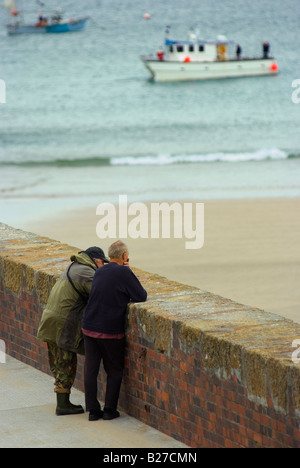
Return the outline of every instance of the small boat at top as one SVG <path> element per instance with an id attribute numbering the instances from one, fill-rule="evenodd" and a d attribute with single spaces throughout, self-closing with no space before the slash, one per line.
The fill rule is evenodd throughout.
<path id="1" fill-rule="evenodd" d="M 241 46 L 233 41 L 229 41 L 225 36 L 218 36 L 216 40 L 200 40 L 194 32 L 190 30 L 188 40 L 179 40 L 169 39 L 169 31 L 167 28 L 165 42 L 165 48 L 161 47 L 155 55 L 141 56 L 141 60 L 149 71 L 153 80 L 162 82 L 167 81 L 199 80 L 236 77 L 242 77 L 264 75 L 274 75 L 278 73 L 278 66 L 273 57 L 269 56 L 270 45 L 266 42 L 262 42 L 262 55 L 257 57 L 247 57 L 242 55 L 242 50 Z M 235 43 L 235 55 L 230 57 L 228 51 Z"/>
<path id="2" fill-rule="evenodd" d="M 10 9 L 11 22 L 7 26 L 8 35 L 30 34 L 35 33 L 62 33 L 78 31 L 83 29 L 89 17 L 83 17 L 75 19 L 72 18 L 64 19 L 62 10 L 58 7 L 52 14 L 42 14 L 41 10 L 38 11 L 38 18 L 36 23 L 30 24 L 26 24 L 24 21 L 24 14 L 15 7 L 15 0 L 5 0 L 5 1 L 3 6 Z M 39 2 L 39 4 L 44 6 L 43 2 Z"/>

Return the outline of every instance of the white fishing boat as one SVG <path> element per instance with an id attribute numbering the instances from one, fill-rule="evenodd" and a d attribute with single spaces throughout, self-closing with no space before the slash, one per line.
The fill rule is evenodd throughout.
<path id="1" fill-rule="evenodd" d="M 141 56 L 142 61 L 151 74 L 151 78 L 156 81 L 173 81 L 196 80 L 266 75 L 274 75 L 278 73 L 278 65 L 273 57 L 269 56 L 269 44 L 265 42 L 262 43 L 262 56 L 252 57 L 243 56 L 240 45 L 228 40 L 225 36 L 218 36 L 216 40 L 200 40 L 194 32 L 190 31 L 188 40 L 183 41 L 179 40 L 169 39 L 167 29 L 167 35 L 165 39 L 165 47 L 159 49 L 155 55 Z M 229 51 L 235 44 L 235 54 L 230 57 Z"/>

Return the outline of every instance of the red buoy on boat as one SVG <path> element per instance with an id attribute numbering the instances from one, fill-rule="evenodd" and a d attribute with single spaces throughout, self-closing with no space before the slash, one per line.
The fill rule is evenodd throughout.
<path id="1" fill-rule="evenodd" d="M 271 71 L 278 71 L 278 67 L 277 63 L 272 63 L 270 66 Z"/>
<path id="2" fill-rule="evenodd" d="M 13 8 L 10 12 L 10 16 L 17 16 L 19 13 L 19 11 L 15 8 Z"/>

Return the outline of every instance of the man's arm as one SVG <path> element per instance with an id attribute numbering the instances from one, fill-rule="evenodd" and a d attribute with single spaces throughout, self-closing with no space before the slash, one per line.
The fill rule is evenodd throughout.
<path id="1" fill-rule="evenodd" d="M 126 289 L 131 301 L 134 302 L 145 302 L 147 298 L 147 293 L 145 289 L 143 287 L 138 279 L 130 269 L 128 268 Z"/>

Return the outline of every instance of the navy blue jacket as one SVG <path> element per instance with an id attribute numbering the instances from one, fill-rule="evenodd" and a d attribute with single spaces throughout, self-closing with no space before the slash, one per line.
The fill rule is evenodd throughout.
<path id="1" fill-rule="evenodd" d="M 142 302 L 146 301 L 147 293 L 137 278 L 129 267 L 118 265 L 114 261 L 97 269 L 93 279 L 91 291 L 89 297 L 88 303 L 85 310 L 82 323 L 82 328 L 86 330 L 110 334 L 116 334 L 124 332 L 126 310 L 129 302 Z"/>

